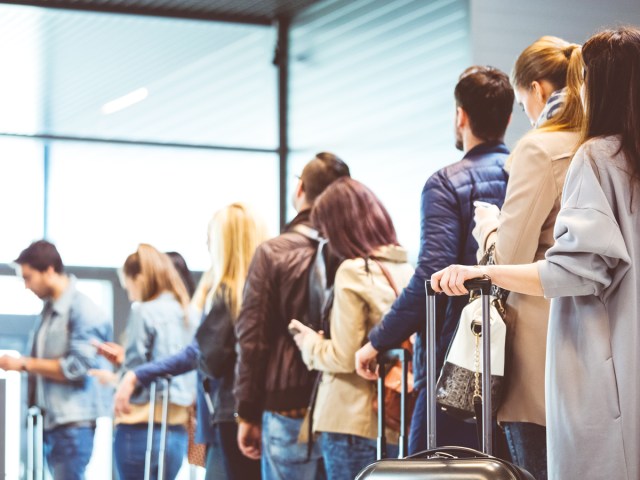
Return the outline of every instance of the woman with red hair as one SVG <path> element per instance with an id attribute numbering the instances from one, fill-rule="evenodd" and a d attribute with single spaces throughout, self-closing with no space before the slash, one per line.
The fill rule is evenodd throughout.
<path id="1" fill-rule="evenodd" d="M 375 395 L 375 384 L 358 376 L 355 371 L 355 353 L 367 340 L 367 333 L 379 322 L 413 274 L 413 269 L 408 262 L 406 250 L 399 245 L 393 223 L 387 211 L 378 198 L 366 186 L 350 178 L 335 180 L 316 201 L 312 213 L 312 221 L 328 241 L 329 249 L 342 260 L 335 277 L 333 299 L 328 321 L 328 330 L 320 334 L 294 319 L 289 326 L 300 331 L 294 338 L 308 368 L 323 372 L 315 402 L 312 429 L 319 434 L 328 480 L 353 479 L 362 468 L 376 460 L 377 415 L 371 406 Z"/>

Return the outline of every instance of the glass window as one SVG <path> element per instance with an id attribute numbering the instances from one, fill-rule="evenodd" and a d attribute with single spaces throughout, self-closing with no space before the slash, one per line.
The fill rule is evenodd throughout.
<path id="1" fill-rule="evenodd" d="M 339 0 L 315 4 L 296 18 L 292 27 L 291 104 L 291 143 L 296 152 L 290 160 L 293 174 L 319 150 L 333 151 L 349 164 L 353 177 L 368 185 L 381 199 L 392 215 L 401 243 L 409 249 L 412 258 L 416 258 L 419 246 L 420 216 L 420 195 L 426 179 L 438 169 L 461 158 L 461 154 L 454 147 L 453 121 L 455 113 L 453 91 L 459 75 L 471 62 L 468 1 L 456 0 L 381 2 Z"/>
<path id="2" fill-rule="evenodd" d="M 35 34 L 41 27 L 41 21 L 44 10 L 39 8 L 5 5 L 1 5 L 0 10 L 0 61 L 4 72 L 0 77 L 0 132 L 31 134 L 35 133 L 39 130 L 42 108 L 42 85 L 41 81 L 43 68 L 41 44 L 39 35 Z"/>
<path id="3" fill-rule="evenodd" d="M 52 133 L 77 136 L 138 139 L 158 141 L 268 148 L 274 149 L 277 145 L 276 81 L 278 73 L 272 62 L 275 39 L 273 27 L 217 22 L 58 11 L 48 11 L 42 20 L 50 78 L 48 99 L 50 115 L 48 127 Z"/>
<path id="4" fill-rule="evenodd" d="M 139 243 L 149 243 L 162 250 L 175 250 L 183 255 L 192 270 L 208 269 L 210 263 L 206 245 L 208 221 L 216 210 L 234 201 L 243 201 L 254 207 L 267 221 L 273 234 L 278 230 L 278 162 L 276 154 L 268 154 L 140 147 L 128 147 L 59 142 L 52 145 L 51 152 L 49 236 L 57 245 L 66 264 L 119 267 Z"/>
<path id="5" fill-rule="evenodd" d="M 43 237 L 44 191 L 43 148 L 40 142 L 30 140 L 7 138 L 0 138 L 0 178 L 2 182 L 0 189 L 0 223 L 2 230 L 0 237 L 0 263 L 8 263 L 15 259 L 23 249 L 27 247 L 31 242 Z"/>

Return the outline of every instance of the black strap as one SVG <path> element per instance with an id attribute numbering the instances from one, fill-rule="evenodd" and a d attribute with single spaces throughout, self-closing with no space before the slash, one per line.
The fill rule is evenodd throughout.
<path id="1" fill-rule="evenodd" d="M 481 397 L 474 397 L 473 402 L 474 409 L 475 413 L 476 423 L 476 430 L 478 445 L 478 450 L 483 450 L 483 420 L 482 401 Z"/>

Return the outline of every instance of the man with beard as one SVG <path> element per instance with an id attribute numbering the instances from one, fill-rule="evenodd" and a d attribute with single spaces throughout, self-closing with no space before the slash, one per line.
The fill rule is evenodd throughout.
<path id="1" fill-rule="evenodd" d="M 412 279 L 380 323 L 369 334 L 369 342 L 356 353 L 356 371 L 364 378 L 374 380 L 373 366 L 378 352 L 395 348 L 417 331 L 413 365 L 415 384 L 418 395 L 410 430 L 409 453 L 415 453 L 426 448 L 426 390 L 425 341 L 426 303 L 425 280 L 429 280 L 432 274 L 451 264 L 472 265 L 476 263 L 477 244 L 472 235 L 474 210 L 474 202 L 480 201 L 502 206 L 505 196 L 508 176 L 504 168 L 509 152 L 503 140 L 510 117 L 514 100 L 514 93 L 506 74 L 491 67 L 473 66 L 463 72 L 455 88 L 456 113 L 455 124 L 456 147 L 464 152 L 462 160 L 441 169 L 432 175 L 426 183 L 422 193 L 421 216 L 421 246 L 417 268 Z M 468 301 L 467 297 L 449 297 L 439 296 L 437 300 L 436 348 L 437 372 L 441 369 L 446 353 L 464 306 Z M 478 448 L 474 425 L 461 422 L 438 411 L 437 424 L 437 442 L 439 446 L 452 445 Z"/>
<path id="2" fill-rule="evenodd" d="M 92 342 L 104 342 L 112 340 L 112 326 L 106 315 L 85 295 L 77 290 L 75 278 L 64 273 L 64 266 L 56 247 L 49 242 L 41 240 L 33 243 L 21 253 L 16 261 L 27 288 L 44 301 L 42 318 L 34 338 L 31 356 L 17 358 L 6 356 L 0 357 L 0 369 L 26 372 L 29 376 L 29 405 L 39 406 L 44 416 L 44 440 L 45 458 L 54 480 L 81 480 L 85 478 L 85 470 L 92 454 L 97 417 L 110 415 L 111 391 L 98 385 L 98 380 L 88 375 L 88 371 L 93 368 L 107 368 L 106 361 L 98 356 Z"/>

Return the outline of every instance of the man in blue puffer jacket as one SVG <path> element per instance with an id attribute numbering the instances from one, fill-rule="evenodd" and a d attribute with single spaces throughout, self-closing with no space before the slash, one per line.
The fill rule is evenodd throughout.
<path id="1" fill-rule="evenodd" d="M 428 179 L 422 193 L 421 218 L 421 246 L 417 268 L 410 282 L 377 327 L 369 333 L 369 342 L 356 355 L 356 369 L 363 378 L 376 379 L 372 367 L 378 352 L 394 348 L 414 333 L 418 333 L 414 355 L 414 372 L 415 386 L 419 393 L 411 424 L 409 453 L 415 453 L 426 448 L 426 391 L 425 341 L 426 303 L 425 281 L 435 272 L 451 264 L 475 265 L 478 246 L 472 235 L 475 200 L 503 206 L 508 176 L 503 168 L 509 152 L 503 140 L 510 117 L 514 100 L 514 94 L 506 74 L 494 68 L 475 66 L 464 70 L 455 88 L 456 112 L 456 147 L 465 152 L 463 159 L 439 170 Z M 462 310 L 469 298 L 439 296 L 437 300 L 436 350 L 437 368 L 439 373 Z M 474 425 L 463 423 L 438 411 L 437 426 L 437 442 L 439 446 L 452 445 L 478 448 Z"/>

